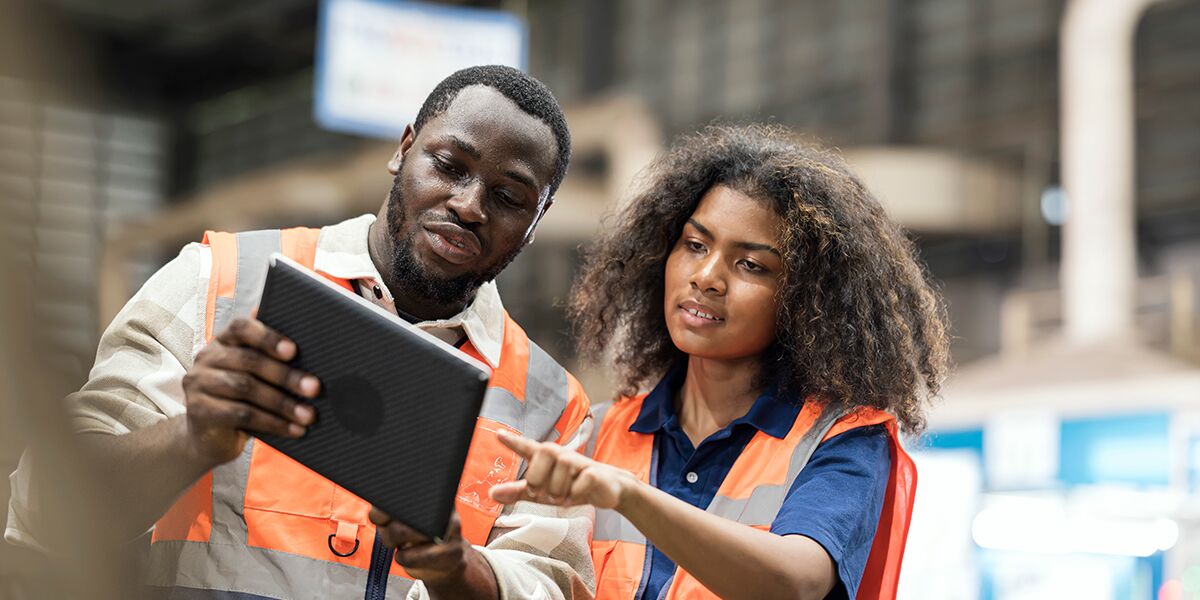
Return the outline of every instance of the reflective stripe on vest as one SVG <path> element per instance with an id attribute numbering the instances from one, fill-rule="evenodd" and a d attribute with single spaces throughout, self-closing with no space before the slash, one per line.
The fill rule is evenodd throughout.
<path id="1" fill-rule="evenodd" d="M 883 423 L 890 434 L 892 463 L 890 480 L 872 549 L 857 598 L 894 598 L 915 487 L 915 467 L 899 443 L 894 418 L 879 411 L 863 410 L 844 416 L 822 410 L 818 403 L 808 402 L 801 411 L 788 434 L 780 440 L 759 431 L 737 458 L 706 511 L 763 530 L 768 530 L 791 487 L 821 442 L 850 429 Z M 598 600 L 640 598 L 645 589 L 650 557 L 645 536 L 615 510 L 597 510 L 593 546 Z M 632 471 L 644 482 L 653 484 L 657 459 L 653 435 L 628 431 L 639 414 L 645 396 L 615 402 L 599 429 L 595 459 Z M 686 571 L 678 568 L 660 597 L 669 598 L 716 597 Z"/>
<path id="2" fill-rule="evenodd" d="M 292 598 L 350 597 L 363 594 L 375 532 L 367 517 L 369 504 L 271 448 L 252 439 L 238 459 L 214 469 L 186 491 L 158 522 L 153 535 L 146 577 L 150 585 L 162 588 L 186 588 L 195 592 L 230 592 Z M 589 407 L 581 387 L 566 371 L 531 341 L 506 313 L 500 365 L 494 369 L 457 494 L 456 505 L 464 538 L 473 544 L 486 545 L 492 526 L 502 507 L 489 498 L 486 491 L 496 483 L 516 479 L 523 465 L 517 456 L 499 442 L 495 432 L 507 431 L 542 440 L 555 439 L 579 426 Z M 207 340 L 237 317 L 250 315 L 258 303 L 271 252 L 280 252 L 312 269 L 320 230 L 299 228 L 231 234 L 207 232 L 204 239 L 212 251 L 212 267 L 205 318 Z M 400 566 L 392 563 L 388 579 L 387 598 L 403 598 L 412 583 Z M 462 351 L 483 361 L 477 350 L 468 342 Z M 325 275 L 349 290 L 350 282 Z"/>

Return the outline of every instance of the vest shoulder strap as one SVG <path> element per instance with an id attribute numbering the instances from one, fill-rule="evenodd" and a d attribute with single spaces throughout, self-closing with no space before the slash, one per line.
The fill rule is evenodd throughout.
<path id="1" fill-rule="evenodd" d="M 607 413 L 614 403 L 613 400 L 592 406 L 591 413 L 593 421 L 593 426 L 585 447 L 585 455 L 589 457 L 594 457 L 596 443 L 599 437 L 600 431 L 604 423 Z"/>
<path id="2" fill-rule="evenodd" d="M 262 230 L 232 233 L 226 232 L 206 231 L 202 242 L 210 247 L 212 263 L 206 310 L 206 336 L 209 340 L 235 318 L 250 315 L 259 300 L 261 288 L 265 278 L 271 254 L 278 252 L 310 269 L 314 266 L 317 245 L 321 232 L 318 228 L 298 228 Z"/>
<path id="3" fill-rule="evenodd" d="M 269 255 L 282 251 L 280 230 L 262 230 L 234 233 L 206 232 L 203 240 L 211 249 L 212 263 L 206 310 L 206 338 L 211 339 L 235 318 L 250 315 L 258 300 L 258 295 L 266 276 Z"/>
<path id="4" fill-rule="evenodd" d="M 895 418 L 889 413 L 876 409 L 863 407 L 852 411 L 838 419 L 822 438 L 822 442 L 853 429 L 867 426 L 891 423 L 894 428 Z"/>

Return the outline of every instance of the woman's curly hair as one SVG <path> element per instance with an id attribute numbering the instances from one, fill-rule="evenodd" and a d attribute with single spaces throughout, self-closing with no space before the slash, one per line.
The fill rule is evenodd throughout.
<path id="1" fill-rule="evenodd" d="M 643 173 L 645 185 L 585 253 L 583 265 L 572 289 L 568 310 L 581 355 L 598 359 L 611 350 L 623 396 L 651 387 L 684 354 L 672 343 L 663 313 L 664 273 L 667 258 L 703 195 L 716 184 L 724 185 L 770 204 L 783 223 L 780 245 L 785 267 L 780 286 L 776 337 L 762 364 L 764 381 L 777 384 L 782 398 L 813 398 L 841 411 L 866 406 L 891 412 L 907 433 L 918 434 L 925 428 L 924 405 L 937 394 L 949 368 L 947 320 L 944 306 L 906 236 L 843 161 L 832 152 L 799 141 L 790 130 L 779 126 L 711 126 L 681 139 Z"/>

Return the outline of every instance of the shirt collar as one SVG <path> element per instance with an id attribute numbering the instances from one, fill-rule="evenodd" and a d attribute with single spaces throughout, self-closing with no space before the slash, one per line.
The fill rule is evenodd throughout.
<path id="1" fill-rule="evenodd" d="M 317 244 L 314 261 L 314 270 L 336 278 L 352 280 L 366 280 L 369 286 L 378 286 L 390 302 L 392 297 L 370 257 L 368 246 L 368 231 L 377 218 L 372 214 L 366 214 L 322 228 Z M 478 289 L 473 300 L 459 313 L 447 319 L 419 322 L 414 325 L 422 329 L 461 328 L 472 344 L 494 369 L 499 366 L 505 322 L 504 309 L 495 282 L 487 282 Z"/>
<path id="2" fill-rule="evenodd" d="M 672 367 L 643 401 L 639 415 L 628 430 L 632 432 L 652 434 L 663 428 L 671 417 L 675 415 L 674 397 L 684 381 L 687 371 L 686 361 L 681 361 Z M 773 437 L 782 439 L 789 433 L 802 407 L 800 404 L 786 401 L 776 397 L 774 386 L 770 387 L 758 397 L 748 412 L 730 424 L 729 429 L 741 424 L 749 425 Z"/>

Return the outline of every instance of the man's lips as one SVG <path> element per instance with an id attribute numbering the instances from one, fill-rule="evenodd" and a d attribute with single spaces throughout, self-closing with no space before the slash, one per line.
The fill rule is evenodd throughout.
<path id="1" fill-rule="evenodd" d="M 460 263 L 478 257 L 482 252 L 480 243 L 476 235 L 472 232 L 456 225 L 449 223 L 440 222 L 425 224 L 424 229 L 432 235 L 432 242 L 437 252 L 451 262 Z"/>

